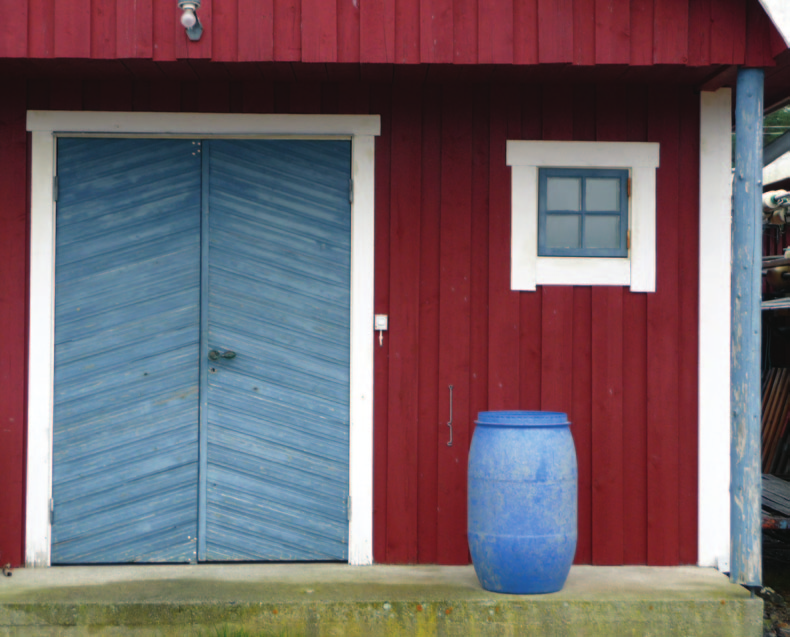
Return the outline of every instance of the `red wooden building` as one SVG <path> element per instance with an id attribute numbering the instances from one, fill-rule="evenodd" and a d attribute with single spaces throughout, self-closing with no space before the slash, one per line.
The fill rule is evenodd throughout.
<path id="1" fill-rule="evenodd" d="M 197 13 L 204 30 L 199 42 L 187 39 L 176 2 L 105 0 L 7 0 L 0 25 L 0 253 L 0 512 L 0 563 L 40 565 L 52 562 L 53 404 L 58 391 L 55 349 L 59 289 L 54 280 L 59 186 L 52 183 L 59 140 L 83 136 L 194 139 L 279 137 L 351 139 L 353 188 L 351 243 L 350 450 L 348 559 L 352 562 L 467 564 L 465 466 L 476 413 L 496 409 L 558 410 L 569 413 L 579 462 L 579 564 L 716 565 L 728 555 L 729 248 L 730 92 L 737 66 L 766 67 L 766 106 L 790 96 L 790 52 L 758 0 L 223 0 L 203 0 Z M 623 216 L 631 231 L 625 259 L 552 257 L 537 253 L 537 219 L 546 215 L 529 186 L 543 166 L 627 169 L 635 187 Z M 389 316 L 388 331 L 373 332 L 373 313 Z M 454 445 L 447 446 L 451 387 Z"/>

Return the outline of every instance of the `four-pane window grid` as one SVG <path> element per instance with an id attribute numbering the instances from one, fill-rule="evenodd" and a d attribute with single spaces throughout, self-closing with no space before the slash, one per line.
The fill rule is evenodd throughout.
<path id="1" fill-rule="evenodd" d="M 540 256 L 603 257 L 628 257 L 627 237 L 628 229 L 628 185 L 629 171 L 625 169 L 583 169 L 541 168 L 539 172 L 539 222 L 538 247 Z"/>

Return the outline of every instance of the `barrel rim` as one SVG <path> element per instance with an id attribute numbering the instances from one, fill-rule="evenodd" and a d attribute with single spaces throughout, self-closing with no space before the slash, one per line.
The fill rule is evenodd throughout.
<path id="1" fill-rule="evenodd" d="M 570 423 L 565 412 L 514 410 L 503 410 L 501 411 L 489 411 L 479 412 L 475 424 L 481 426 L 535 427 L 570 426 Z"/>

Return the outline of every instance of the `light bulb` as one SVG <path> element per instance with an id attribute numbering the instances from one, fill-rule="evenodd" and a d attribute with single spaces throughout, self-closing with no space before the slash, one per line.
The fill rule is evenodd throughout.
<path id="1" fill-rule="evenodd" d="M 197 21 L 197 19 L 194 10 L 190 7 L 185 7 L 180 20 L 182 25 L 187 29 L 194 27 Z"/>

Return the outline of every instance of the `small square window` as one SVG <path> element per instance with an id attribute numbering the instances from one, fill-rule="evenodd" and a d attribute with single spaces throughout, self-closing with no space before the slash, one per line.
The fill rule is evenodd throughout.
<path id="1" fill-rule="evenodd" d="M 554 257 L 606 257 L 623 258 L 628 257 L 627 235 L 628 231 L 628 185 L 629 171 L 618 169 L 587 169 L 541 168 L 539 172 L 538 206 L 539 210 L 538 255 Z"/>

